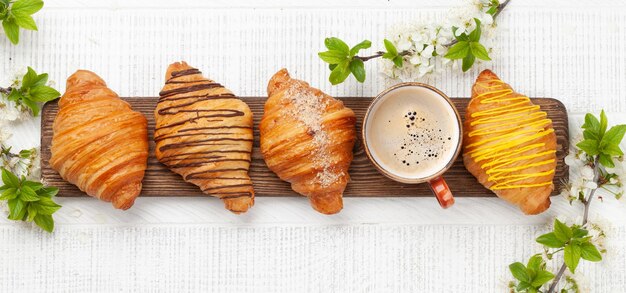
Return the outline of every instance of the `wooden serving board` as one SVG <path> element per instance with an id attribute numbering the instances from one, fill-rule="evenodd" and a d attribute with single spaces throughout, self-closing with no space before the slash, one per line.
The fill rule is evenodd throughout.
<path id="1" fill-rule="evenodd" d="M 356 113 L 358 138 L 354 150 L 354 159 L 349 170 L 351 181 L 344 192 L 344 196 L 353 197 L 403 197 L 432 196 L 427 184 L 408 185 L 396 182 L 385 177 L 376 170 L 365 155 L 360 137 L 360 133 L 363 117 L 372 99 L 361 97 L 339 98 Z M 134 109 L 143 113 L 147 117 L 149 130 L 150 153 L 141 196 L 206 196 L 195 186 L 184 181 L 181 176 L 172 172 L 159 162 L 154 155 L 155 143 L 153 142 L 154 120 L 153 112 L 158 98 L 153 97 L 122 98 L 129 102 Z M 258 125 L 263 113 L 266 97 L 242 97 L 254 113 L 254 146 L 250 173 L 254 186 L 256 196 L 299 196 L 291 190 L 289 184 L 281 180 L 266 167 L 259 148 L 259 134 Z M 46 104 L 43 109 L 41 123 L 41 163 L 42 177 L 49 185 L 58 187 L 60 191 L 58 196 L 74 197 L 87 195 L 71 184 L 63 180 L 57 172 L 51 168 L 48 162 L 51 155 L 50 148 L 52 137 L 52 126 L 58 110 L 57 101 Z M 560 186 L 561 179 L 568 179 L 568 167 L 562 162 L 569 146 L 567 113 L 563 104 L 557 100 L 548 98 L 532 98 L 533 102 L 541 106 L 553 123 L 557 137 L 557 157 L 558 163 L 554 180 L 555 186 Z M 460 197 L 490 197 L 495 195 L 480 184 L 465 168 L 460 155 L 455 163 L 444 176 L 454 195 Z M 469 98 L 453 98 L 452 100 L 463 118 Z"/>

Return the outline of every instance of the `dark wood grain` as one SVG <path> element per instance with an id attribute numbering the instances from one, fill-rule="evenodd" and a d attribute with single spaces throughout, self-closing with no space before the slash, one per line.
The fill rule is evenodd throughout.
<path id="1" fill-rule="evenodd" d="M 354 150 L 355 155 L 350 170 L 351 180 L 343 196 L 352 197 L 388 197 L 431 196 L 431 192 L 425 184 L 411 185 L 398 183 L 383 176 L 372 166 L 365 154 L 359 137 Z M 204 196 L 196 186 L 183 181 L 180 176 L 172 172 L 155 159 L 154 152 L 155 145 L 152 140 L 154 127 L 154 118 L 153 113 L 158 97 L 134 97 L 125 98 L 135 110 L 142 112 L 148 119 L 150 142 L 150 154 L 147 171 L 143 181 L 143 188 L 141 196 Z M 259 148 L 259 136 L 258 125 L 263 113 L 265 97 L 243 97 L 254 113 L 254 141 L 253 158 L 250 173 L 257 196 L 299 196 L 290 187 L 288 183 L 284 182 L 268 169 L 263 160 Z M 41 161 L 42 177 L 47 183 L 60 189 L 59 196 L 73 197 L 86 195 L 73 185 L 66 182 L 60 176 L 48 163 L 51 154 L 50 149 L 53 122 L 58 110 L 57 102 L 50 102 L 45 105 L 42 112 L 41 127 Z M 554 180 L 556 186 L 560 186 L 560 180 L 568 178 L 568 170 L 562 159 L 566 154 L 569 145 L 568 132 L 568 120 L 566 110 L 563 104 L 557 100 L 548 98 L 533 98 L 533 102 L 541 106 L 553 123 L 557 137 L 557 151 L 558 163 Z M 486 189 L 465 169 L 460 156 L 445 177 L 455 196 L 464 197 L 474 197 L 495 196 L 492 192 Z M 372 98 L 341 98 L 347 107 L 353 109 L 357 117 L 357 133 L 360 133 L 361 123 L 366 110 Z M 453 98 L 454 103 L 463 117 L 469 98 Z"/>

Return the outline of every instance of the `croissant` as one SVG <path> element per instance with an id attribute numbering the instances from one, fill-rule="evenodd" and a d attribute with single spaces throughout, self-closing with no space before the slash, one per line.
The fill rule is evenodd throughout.
<path id="1" fill-rule="evenodd" d="M 343 208 L 342 195 L 349 179 L 348 169 L 353 158 L 352 150 L 356 139 L 355 127 L 356 119 L 354 112 L 341 102 L 310 86 L 305 82 L 291 78 L 286 69 L 281 69 L 270 79 L 268 86 L 269 97 L 264 106 L 264 115 L 260 123 L 260 145 L 262 154 L 268 167 L 282 179 L 290 183 L 293 190 L 309 198 L 313 209 L 325 214 L 335 214 Z"/>
<path id="2" fill-rule="evenodd" d="M 165 85 L 160 93 L 160 97 L 155 112 L 156 127 L 154 137 L 157 159 L 175 172 L 183 176 L 184 180 L 198 186 L 205 193 L 222 199 L 227 209 L 235 213 L 245 213 L 254 203 L 254 189 L 248 173 L 250 165 L 253 140 L 253 117 L 249 107 L 229 90 L 218 83 L 204 77 L 199 70 L 182 62 L 171 64 L 167 69 Z"/>
<path id="3" fill-rule="evenodd" d="M 529 98 L 513 91 L 511 87 L 498 78 L 492 71 L 484 70 L 478 77 L 472 89 L 472 97 L 467 109 L 464 125 L 464 149 L 463 158 L 465 166 L 478 180 L 481 184 L 495 192 L 498 196 L 513 204 L 518 205 L 525 214 L 537 214 L 546 210 L 550 205 L 550 195 L 554 187 L 552 183 L 556 166 L 556 137 L 551 121 L 538 105 L 534 105 Z"/>
<path id="4" fill-rule="evenodd" d="M 63 179 L 75 185 L 90 196 L 109 202 L 116 208 L 126 210 L 132 206 L 142 187 L 142 181 L 147 164 L 148 151 L 147 130 L 147 120 L 141 113 L 132 110 L 128 103 L 120 99 L 118 95 L 106 86 L 105 82 L 95 73 L 84 70 L 79 70 L 68 78 L 65 93 L 58 102 L 59 111 L 54 121 L 50 163 L 51 167 L 57 171 Z"/>

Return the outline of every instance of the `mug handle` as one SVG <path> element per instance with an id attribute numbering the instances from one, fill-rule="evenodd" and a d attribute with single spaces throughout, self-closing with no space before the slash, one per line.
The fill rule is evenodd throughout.
<path id="1" fill-rule="evenodd" d="M 430 187 L 432 191 L 436 197 L 441 207 L 445 209 L 453 205 L 455 201 L 451 191 L 442 176 L 440 176 L 428 182 Z"/>

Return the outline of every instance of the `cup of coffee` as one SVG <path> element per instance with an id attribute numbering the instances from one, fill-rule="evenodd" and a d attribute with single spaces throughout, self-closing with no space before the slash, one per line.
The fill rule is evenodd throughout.
<path id="1" fill-rule="evenodd" d="M 446 208 L 454 204 L 454 198 L 442 175 L 450 168 L 460 152 L 462 141 L 462 126 L 460 116 L 450 99 L 438 89 L 422 83 L 409 82 L 398 84 L 382 92 L 372 101 L 363 120 L 362 137 L 366 154 L 375 167 L 384 175 L 396 181 L 409 184 L 428 183 L 431 189 L 442 207 Z"/>

